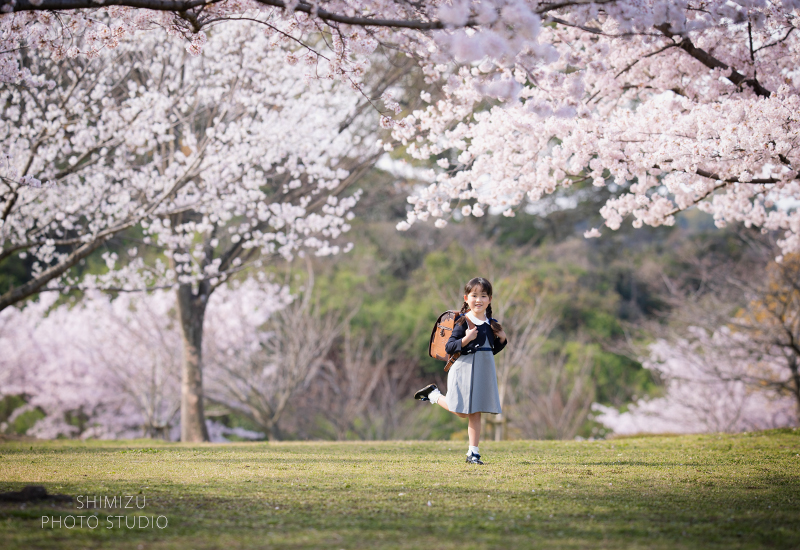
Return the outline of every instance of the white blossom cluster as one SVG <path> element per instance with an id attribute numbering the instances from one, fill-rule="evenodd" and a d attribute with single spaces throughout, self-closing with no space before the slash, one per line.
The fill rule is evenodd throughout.
<path id="1" fill-rule="evenodd" d="M 99 246 L 107 239 L 133 226 L 141 231 L 140 243 L 123 253 L 105 252 L 108 274 L 97 277 L 53 278 L 50 287 L 78 286 L 128 289 L 189 283 L 204 279 L 216 285 L 241 269 L 278 255 L 288 258 L 306 248 L 321 256 L 340 252 L 339 239 L 348 229 L 359 194 L 341 195 L 352 167 L 367 158 L 375 139 L 360 139 L 375 127 L 360 119 L 344 128 L 344 123 L 354 112 L 361 96 L 343 84 L 325 79 L 304 79 L 306 68 L 286 66 L 283 51 L 270 47 L 270 38 L 253 25 L 243 24 L 215 28 L 200 57 L 191 56 L 177 39 L 164 40 L 155 33 L 121 37 L 114 49 L 100 49 L 95 57 L 68 60 L 27 58 L 30 67 L 55 85 L 51 86 L 4 85 L 0 90 L 0 150 L 8 152 L 0 169 L 0 241 L 3 257 L 13 254 L 32 258 L 34 276 L 69 260 L 79 246 Z"/>
<path id="2" fill-rule="evenodd" d="M 20 47 L 32 47 L 36 55 L 47 55 L 55 61 L 77 58 L 97 58 L 105 50 L 117 48 L 123 40 L 141 36 L 142 31 L 155 31 L 157 41 L 168 41 L 172 36 L 181 38 L 187 52 L 196 57 L 204 51 L 212 26 L 226 20 L 258 23 L 258 31 L 269 39 L 266 45 L 271 49 L 283 49 L 281 59 L 285 64 L 307 66 L 307 77 L 347 81 L 356 89 L 370 62 L 364 57 L 377 47 L 378 41 L 362 28 L 357 26 L 330 35 L 328 43 L 320 45 L 318 39 L 306 40 L 309 35 L 318 35 L 325 25 L 319 19 L 301 11 L 293 11 L 299 2 L 289 2 L 287 8 L 265 5 L 253 0 L 229 0 L 202 5 L 201 13 L 160 11 L 119 6 L 98 7 L 90 9 L 67 9 L 56 14 L 50 11 L 27 11 L 13 12 L 15 1 L 3 2 L 0 17 L 0 83 L 23 82 L 28 85 L 40 85 L 48 81 L 44 75 L 21 64 L 14 54 Z M 398 17 L 409 14 L 403 7 L 391 11 Z M 335 9 L 342 7 L 340 2 L 331 7 Z"/>
<path id="3" fill-rule="evenodd" d="M 775 355 L 751 353 L 747 334 L 722 328 L 711 334 L 700 328 L 692 327 L 690 337 L 670 342 L 660 340 L 650 346 L 650 357 L 643 363 L 644 367 L 658 373 L 665 383 L 665 396 L 652 399 L 639 399 L 624 412 L 597 404 L 593 407 L 597 414 L 595 419 L 616 434 L 734 432 L 759 430 L 797 425 L 796 400 L 790 395 L 775 395 L 775 390 L 763 384 L 748 383 L 748 379 L 770 377 L 777 381 L 785 378 L 789 371 L 780 362 L 785 361 L 777 349 Z"/>
<path id="4" fill-rule="evenodd" d="M 734 221 L 784 234 L 781 245 L 786 252 L 800 249 L 800 213 L 793 207 L 800 196 L 800 98 L 800 42 L 798 5 L 791 2 L 704 2 L 701 10 L 691 2 L 644 1 L 612 3 L 564 11 L 559 21 L 541 25 L 536 37 L 539 48 L 531 46 L 516 55 L 483 49 L 462 57 L 467 63 L 446 78 L 445 98 L 405 117 L 393 137 L 417 159 L 435 159 L 441 170 L 435 182 L 409 198 L 413 208 L 399 230 L 432 216 L 441 227 L 457 206 L 463 215 L 481 216 L 490 207 L 511 217 L 518 205 L 583 181 L 619 190 L 601 211 L 606 227 L 616 230 L 627 216 L 636 227 L 674 224 L 674 215 L 694 205 L 713 215 L 718 226 Z M 499 99 L 494 106 L 486 103 L 487 96 Z M 592 229 L 586 236 L 599 236 L 599 229 Z"/>
<path id="5" fill-rule="evenodd" d="M 798 60 L 800 0 L 622 0 L 553 2 L 528 0 L 431 0 L 411 3 L 399 0 L 336 0 L 268 2 L 228 0 L 178 13 L 115 7 L 70 11 L 58 20 L 48 12 L 13 12 L 0 16 L 0 81 L 47 89 L 54 81 L 46 70 L 20 65 L 17 48 L 29 44 L 36 53 L 51 52 L 53 59 L 90 59 L 119 48 L 134 35 L 130 49 L 143 51 L 152 40 L 169 44 L 169 35 L 181 36 L 189 53 L 219 60 L 212 43 L 220 22 L 247 19 L 265 30 L 262 52 L 274 52 L 283 72 L 298 66 L 306 79 L 318 81 L 317 93 L 328 93 L 322 82 L 341 81 L 358 91 L 371 54 L 380 43 L 418 59 L 430 87 L 442 87 L 445 97 L 426 109 L 396 119 L 400 105 L 385 96 L 386 111 L 376 124 L 393 131 L 395 142 L 383 144 L 386 151 L 403 144 L 416 159 L 434 159 L 442 171 L 435 182 L 410 198 L 413 208 L 399 229 L 432 216 L 441 228 L 456 207 L 464 215 L 482 216 L 490 207 L 513 217 L 516 206 L 585 180 L 601 187 L 613 183 L 618 191 L 601 212 L 608 228 L 617 229 L 626 217 L 636 226 L 672 224 L 676 213 L 695 205 L 711 213 L 720 226 L 732 221 L 783 232 L 783 251 L 800 250 L 800 215 L 793 206 L 798 196 Z M 45 174 L 29 174 L 18 169 L 5 177 L 17 185 L 54 181 Z M 237 51 L 227 51 L 227 61 L 245 71 Z M 153 40 L 140 32 L 152 28 L 166 29 Z M 203 139 L 184 139 L 189 150 Z M 297 185 L 302 178 L 290 177 L 284 186 Z M 232 135 L 214 124 L 207 130 Z M 429 89 L 420 98 L 432 101 Z M 276 248 L 288 251 L 277 237 Z M 596 227 L 585 235 L 600 235 Z"/>
<path id="6" fill-rule="evenodd" d="M 676 34 L 717 26 L 723 21 L 747 19 L 749 9 L 791 11 L 800 4 L 797 0 L 785 0 L 775 8 L 760 0 L 744 0 L 735 5 L 723 0 L 714 0 L 695 6 L 686 1 L 574 0 L 563 2 L 532 0 L 429 0 L 418 2 L 399 0 L 269 0 L 225 0 L 174 11 L 158 11 L 165 8 L 154 1 L 153 10 L 119 6 L 72 9 L 65 5 L 57 17 L 36 1 L 26 8 L 15 7 L 16 0 L 3 0 L 0 18 L 7 70 L 0 77 L 0 81 L 12 82 L 35 73 L 25 72 L 8 53 L 25 44 L 41 52 L 51 52 L 55 57 L 96 56 L 101 49 L 117 47 L 121 36 L 133 35 L 143 30 L 160 29 L 168 35 L 182 37 L 190 54 L 200 55 L 207 39 L 205 31 L 223 21 L 256 20 L 271 38 L 270 47 L 291 43 L 303 45 L 299 51 L 285 53 L 285 63 L 314 66 L 314 77 L 347 80 L 356 88 L 370 62 L 366 57 L 381 43 L 419 59 L 430 82 L 451 75 L 453 61 L 460 64 L 477 64 L 498 78 L 484 84 L 483 92 L 496 97 L 512 97 L 519 87 L 506 72 L 517 64 L 527 70 L 558 60 L 562 53 L 546 31 L 553 24 L 589 28 L 602 18 L 615 36 L 629 37 L 633 33 L 649 34 L 653 26 L 667 21 Z M 323 32 L 328 38 L 329 53 L 322 54 L 307 37 Z M 149 2 L 140 0 L 135 3 L 146 7 Z"/>

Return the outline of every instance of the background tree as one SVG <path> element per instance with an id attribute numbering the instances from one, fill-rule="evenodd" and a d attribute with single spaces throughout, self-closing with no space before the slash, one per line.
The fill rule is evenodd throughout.
<path id="1" fill-rule="evenodd" d="M 752 383 L 752 374 L 755 370 L 763 376 L 768 373 L 779 374 L 781 366 L 764 358 L 758 359 L 749 353 L 747 335 L 733 332 L 725 326 L 710 334 L 701 327 L 691 327 L 689 338 L 674 338 L 669 341 L 659 340 L 650 347 L 650 355 L 644 366 L 658 372 L 665 384 L 663 397 L 637 400 L 624 413 L 610 407 L 595 404 L 596 420 L 617 434 L 660 433 L 732 432 L 783 427 L 797 424 L 794 397 L 781 394 L 770 387 Z"/>
<path id="2" fill-rule="evenodd" d="M 162 42 L 153 35 L 119 41 L 116 48 L 99 51 L 96 58 L 67 60 L 28 58 L 30 64 L 57 83 L 52 87 L 5 87 L 4 143 L 13 153 L 3 196 L 2 259 L 32 261 L 32 277 L 0 296 L 0 310 L 40 290 L 88 287 L 115 289 L 175 288 L 183 337 L 182 427 L 184 440 L 206 440 L 202 400 L 202 341 L 204 313 L 213 291 L 233 273 L 307 249 L 321 255 L 337 253 L 341 248 L 334 241 L 345 231 L 358 195 L 345 192 L 376 156 L 370 152 L 371 125 L 361 126 L 372 111 L 359 109 L 363 97 L 344 85 L 306 77 L 306 66 L 283 68 L 285 52 L 270 49 L 268 36 L 241 25 L 221 29 L 209 40 L 204 57 L 190 57 L 177 41 Z M 125 250 L 107 250 L 103 255 L 109 272 L 88 278 L 72 268 L 122 232 L 133 239 Z"/>
<path id="3" fill-rule="evenodd" d="M 596 400 L 595 383 L 592 379 L 593 360 L 591 347 L 567 346 L 567 349 L 553 350 L 526 357 L 520 368 L 508 400 L 518 434 L 526 438 L 537 439 L 573 439 L 582 429 Z"/>
<path id="4" fill-rule="evenodd" d="M 750 254 L 746 232 L 714 230 L 709 234 L 679 227 L 622 231 L 605 240 L 585 240 L 576 235 L 558 243 L 552 233 L 537 247 L 520 250 L 506 235 L 521 239 L 519 224 L 503 226 L 504 218 L 466 219 L 440 231 L 420 225 L 413 228 L 414 240 L 394 231 L 394 222 L 357 214 L 353 234 L 357 243 L 352 254 L 313 259 L 315 278 L 309 313 L 319 317 L 353 310 L 351 296 L 360 296 L 361 304 L 311 377 L 307 377 L 282 411 L 274 437 L 286 439 L 458 439 L 466 437 L 463 423 L 413 400 L 413 392 L 430 381 L 443 382 L 442 364 L 426 357 L 429 324 L 444 307 L 457 307 L 464 273 L 492 272 L 497 313 L 509 331 L 516 326 L 515 345 L 498 356 L 498 372 L 509 366 L 502 430 L 490 422 L 485 435 L 506 438 L 602 437 L 610 429 L 644 431 L 742 430 L 795 424 L 794 399 L 756 382 L 753 375 L 789 374 L 787 369 L 762 351 L 751 357 L 738 309 L 745 312 L 752 299 L 741 292 L 744 273 L 759 274 L 774 248 Z M 180 336 L 174 292 L 156 291 L 164 296 L 164 321 L 148 319 L 140 293 L 122 293 L 113 301 L 95 302 L 89 295 L 73 306 L 57 306 L 49 321 L 46 304 L 54 295 L 27 304 L 22 312 L 43 305 L 38 322 L 24 320 L 15 306 L 0 313 L 1 376 L 6 375 L 0 405 L 0 420 L 6 433 L 45 433 L 42 409 L 32 403 L 34 392 L 21 399 L 18 374 L 33 380 L 48 373 L 63 373 L 62 383 L 37 386 L 54 396 L 37 395 L 38 403 L 57 403 L 59 392 L 66 391 L 72 413 L 56 406 L 52 409 L 72 436 L 95 433 L 108 437 L 146 434 L 143 413 L 101 415 L 95 398 L 114 399 L 129 395 L 112 373 L 140 373 L 131 388 L 145 388 L 162 340 L 170 343 L 172 366 L 180 367 Z M 236 278 L 217 289 L 206 314 L 204 350 L 207 395 L 217 397 L 217 377 L 230 380 L 223 367 L 242 365 L 251 357 L 253 369 L 270 370 L 276 355 L 266 352 L 268 342 L 275 337 L 273 308 L 288 302 L 288 288 L 269 293 L 271 286 L 244 281 L 236 288 Z M 213 398 L 207 413 L 210 438 L 267 437 L 267 433 L 238 409 Z M 651 403 L 657 413 L 684 411 L 668 418 L 640 413 L 638 425 L 623 420 L 598 424 L 584 413 L 591 397 L 599 404 L 633 412 Z M 273 277 L 292 282 L 296 294 L 308 287 L 301 264 L 273 266 Z M 358 209 L 395 211 L 389 203 L 372 202 L 376 188 L 368 184 Z M 128 333 L 156 334 L 156 330 L 167 331 L 162 336 L 127 352 Z M 535 243 L 548 225 L 526 213 L 529 233 Z M 92 357 L 86 371 L 96 387 L 70 375 L 78 357 L 83 365 Z M 58 326 L 96 326 L 82 308 L 89 308 L 103 330 L 74 333 Z M 129 300 L 136 308 L 115 321 L 102 308 L 121 307 Z M 663 362 L 645 347 L 660 336 L 665 340 Z M 177 403 L 177 375 L 162 391 L 167 403 Z M 551 316 L 552 328 L 529 341 L 522 329 L 541 330 Z M 539 300 L 548 315 L 523 323 Z M 564 211 L 578 233 L 583 213 Z M 683 331 L 692 322 L 704 326 L 701 336 Z M 173 415 L 168 437 L 180 438 Z M 39 349 L 53 350 L 49 360 L 39 361 Z M 263 391 L 271 400 L 276 384 L 264 384 Z M 118 418 L 130 423 L 126 431 L 115 428 Z M 726 407 L 709 405 L 730 394 Z M 689 387 L 691 393 L 675 394 L 671 387 Z M 536 353 L 521 353 L 527 340 Z M 106 343 L 120 340 L 119 354 Z M 89 418 L 75 411 L 99 411 Z M 127 330 L 142 322 L 147 330 Z M 686 295 L 667 294 L 668 286 Z M 396 201 L 404 201 L 402 190 L 397 190 Z M 645 369 L 636 359 L 646 357 Z"/>
<path id="5" fill-rule="evenodd" d="M 62 436 L 87 438 L 148 437 L 170 438 L 180 406 L 180 337 L 174 314 L 174 295 L 163 290 L 150 295 L 123 295 L 113 301 L 106 295 L 92 292 L 78 305 L 55 303 L 56 295 L 47 295 L 21 309 L 9 308 L 0 315 L 6 323 L 0 338 L 4 352 L 3 370 L 10 376 L 0 389 L 4 396 L 20 396 L 24 401 L 6 421 L 12 423 L 21 415 L 34 415 L 27 434 L 43 438 Z"/>
<path id="6" fill-rule="evenodd" d="M 211 400 L 243 415 L 267 435 L 270 440 L 281 440 L 280 425 L 292 401 L 300 392 L 308 389 L 312 380 L 323 367 L 334 341 L 342 332 L 348 320 L 337 311 L 321 314 L 318 305 L 312 302 L 313 280 L 302 294 L 290 304 L 273 312 L 263 329 L 253 334 L 253 346 L 242 349 L 234 330 L 233 347 L 215 346 L 215 354 L 212 358 L 208 396 Z M 235 320 L 237 307 L 233 306 L 229 320 Z M 259 328 L 260 324 L 251 324 L 251 330 Z"/>
<path id="7" fill-rule="evenodd" d="M 683 275 L 662 274 L 673 311 L 660 323 L 648 329 L 659 337 L 656 342 L 635 351 L 644 357 L 643 364 L 663 379 L 663 395 L 655 399 L 638 399 L 625 413 L 598 405 L 599 421 L 617 433 L 660 432 L 740 431 L 797 425 L 800 419 L 797 414 L 796 384 L 792 343 L 796 305 L 793 287 L 797 266 L 793 253 L 779 263 L 772 261 L 777 249 L 770 239 L 741 233 L 738 245 L 711 240 L 698 246 L 688 242 L 682 247 Z"/>
<path id="8" fill-rule="evenodd" d="M 800 349 L 800 257 L 795 253 L 784 257 L 780 263 L 772 262 L 767 266 L 767 276 L 749 289 L 755 295 L 747 308 L 733 320 L 733 329 L 742 331 L 746 337 L 745 346 L 753 360 L 753 365 L 743 377 L 748 383 L 794 398 L 796 406 L 796 421 L 800 423 Z"/>
<path id="9" fill-rule="evenodd" d="M 355 340 L 347 329 L 341 346 L 342 354 L 339 361 L 327 361 L 321 377 L 325 383 L 320 385 L 322 395 L 315 396 L 318 406 L 317 414 L 326 416 L 337 440 L 345 440 L 354 436 L 364 440 L 375 439 L 375 428 L 381 426 L 370 415 L 376 408 L 373 400 L 380 385 L 387 377 L 394 350 L 389 346 L 382 346 L 378 343 L 368 343 L 365 335 Z"/>
<path id="10" fill-rule="evenodd" d="M 535 282 L 516 280 L 505 296 L 498 296 L 497 308 L 493 307 L 493 316 L 500 320 L 509 339 L 515 342 L 514 346 L 509 346 L 507 352 L 495 357 L 500 403 L 506 412 L 500 415 L 492 416 L 484 415 L 481 420 L 492 426 L 495 440 L 503 440 L 509 416 L 515 421 L 518 417 L 516 408 L 512 405 L 516 400 L 513 394 L 519 383 L 521 372 L 539 352 L 558 322 L 558 314 L 552 311 L 548 311 L 545 298 L 546 288 L 537 288 Z M 586 419 L 580 418 L 579 425 Z"/>
<path id="11" fill-rule="evenodd" d="M 113 298 L 107 293 L 92 290 L 77 303 L 56 303 L 54 294 L 46 294 L 37 302 L 30 302 L 20 309 L 12 307 L 0 313 L 3 330 L 0 334 L 0 343 L 5 351 L 2 366 L 6 379 L 0 389 L 3 397 L 22 397 L 24 401 L 5 422 L 12 423 L 21 415 L 32 413 L 36 419 L 25 433 L 39 437 L 121 438 L 144 437 L 171 439 L 180 438 L 181 333 L 175 292 L 158 290 L 151 293 L 123 293 Z M 269 317 L 289 302 L 287 291 L 278 285 L 248 279 L 221 286 L 217 291 L 219 298 L 208 307 L 206 352 L 212 360 L 221 354 L 233 361 L 258 349 L 262 341 L 260 329 Z M 255 431 L 240 432 L 216 424 L 217 440 L 227 433 L 260 437 Z"/>

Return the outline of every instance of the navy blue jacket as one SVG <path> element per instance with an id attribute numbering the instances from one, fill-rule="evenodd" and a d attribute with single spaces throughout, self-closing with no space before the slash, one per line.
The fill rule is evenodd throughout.
<path id="1" fill-rule="evenodd" d="M 474 353 L 478 348 L 483 347 L 488 337 L 488 346 L 496 356 L 508 343 L 507 339 L 501 343 L 495 336 L 491 328 L 489 322 L 477 325 L 478 332 L 476 338 L 462 348 L 462 340 L 466 334 L 468 327 L 468 322 L 458 323 L 462 316 L 458 315 L 452 332 L 445 347 L 446 352 L 451 355 L 457 352 L 466 355 Z M 491 321 L 497 319 L 488 319 Z"/>

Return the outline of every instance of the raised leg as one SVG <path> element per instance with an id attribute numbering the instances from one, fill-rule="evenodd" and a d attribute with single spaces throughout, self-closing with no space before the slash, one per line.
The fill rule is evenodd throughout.
<path id="1" fill-rule="evenodd" d="M 449 412 L 450 412 L 446 399 L 445 395 L 441 395 L 436 403 Z M 454 412 L 454 414 L 462 418 L 467 418 L 469 415 L 462 413 Z M 480 420 L 478 423 L 478 429 L 480 432 Z M 476 413 L 479 415 L 481 413 Z"/>

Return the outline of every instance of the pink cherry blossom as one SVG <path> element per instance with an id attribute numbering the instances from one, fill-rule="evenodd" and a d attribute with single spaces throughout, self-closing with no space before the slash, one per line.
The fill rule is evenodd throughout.
<path id="1" fill-rule="evenodd" d="M 4 351 L 0 360 L 0 396 L 25 395 L 28 404 L 14 412 L 11 419 L 34 407 L 46 414 L 27 433 L 44 439 L 61 436 L 87 438 L 161 437 L 175 440 L 178 436 L 182 341 L 174 293 L 166 291 L 147 293 L 124 293 L 112 300 L 107 294 L 92 291 L 78 304 L 56 304 L 56 294 L 44 294 L 38 302 L 29 302 L 23 308 L 11 307 L 0 312 L 0 346 Z M 214 379 L 214 367 L 225 362 L 244 360 L 260 350 L 266 335 L 259 329 L 273 313 L 285 307 L 291 299 L 285 288 L 263 281 L 249 279 L 220 287 L 210 302 L 206 317 L 206 353 L 210 359 L 209 376 Z M 235 433 L 223 426 L 211 424 L 212 440 L 223 440 L 225 433 Z M 238 436 L 259 437 L 256 433 L 235 432 Z M 82 419 L 77 423 L 68 423 L 70 417 Z"/>
<path id="2" fill-rule="evenodd" d="M 788 374 L 779 353 L 772 358 L 769 354 L 753 353 L 746 333 L 733 332 L 727 328 L 721 328 L 712 334 L 695 326 L 688 338 L 677 338 L 672 341 L 660 340 L 650 346 L 650 357 L 643 363 L 645 367 L 656 372 L 665 383 L 664 396 L 652 399 L 639 399 L 623 413 L 611 407 L 595 404 L 596 420 L 617 434 L 727 432 L 758 430 L 797 425 L 796 400 L 790 395 L 776 393 L 774 389 L 758 383 L 747 383 L 752 378 L 784 378 Z"/>
<path id="3" fill-rule="evenodd" d="M 381 43 L 417 58 L 430 86 L 444 90 L 445 98 L 397 121 L 383 115 L 375 123 L 392 130 L 396 142 L 383 144 L 387 151 L 401 144 L 416 158 L 427 159 L 447 149 L 456 150 L 460 165 L 444 168 L 434 185 L 415 194 L 412 225 L 428 209 L 446 212 L 445 203 L 460 201 L 505 210 L 584 180 L 600 187 L 614 183 L 616 192 L 601 211 L 607 227 L 615 230 L 628 218 L 636 226 L 673 224 L 676 213 L 696 205 L 713 216 L 718 226 L 736 222 L 782 233 L 781 245 L 786 252 L 800 249 L 798 213 L 790 207 L 798 195 L 798 64 L 797 1 L 770 2 L 710 0 L 699 9 L 693 3 L 622 0 L 603 2 L 542 3 L 529 0 L 474 0 L 408 3 L 397 0 L 366 0 L 355 10 L 346 0 L 330 0 L 313 3 L 230 1 L 174 12 L 139 10 L 122 6 L 66 11 L 58 19 L 48 10 L 63 6 L 53 3 L 6 4 L 0 20 L 0 82 L 21 82 L 31 88 L 53 86 L 52 76 L 44 68 L 21 66 L 15 53 L 22 43 L 55 60 L 68 56 L 96 58 L 133 35 L 144 47 L 153 31 L 161 43 L 178 36 L 194 55 L 207 50 L 206 35 L 210 24 L 241 25 L 242 16 L 259 21 L 267 36 L 266 51 L 279 46 L 283 68 L 293 67 L 302 55 L 312 65 L 307 77 L 342 81 L 358 90 L 374 49 Z M 316 52 L 312 36 L 330 32 L 330 51 Z M 209 57 L 236 56 L 229 50 Z M 385 106 L 397 114 L 391 99 Z"/>

